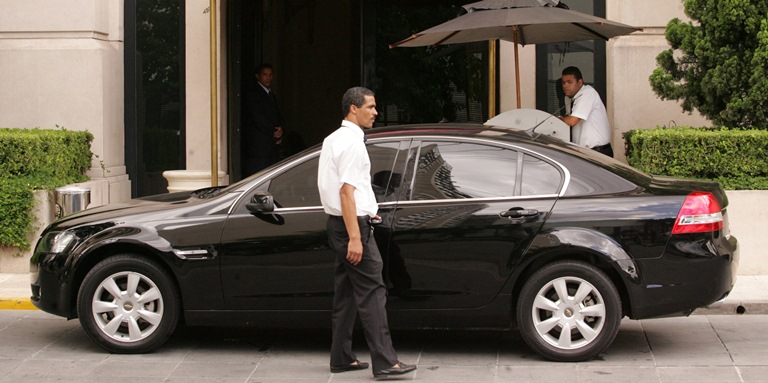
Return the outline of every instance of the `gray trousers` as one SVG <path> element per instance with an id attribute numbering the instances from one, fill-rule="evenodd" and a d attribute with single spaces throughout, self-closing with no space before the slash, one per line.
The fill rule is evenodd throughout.
<path id="1" fill-rule="evenodd" d="M 368 346 L 370 350 L 372 368 L 374 372 L 389 368 L 398 363 L 397 356 L 392 343 L 388 325 L 386 309 L 386 288 L 383 281 L 382 273 L 383 263 L 373 235 L 373 231 L 366 216 L 358 217 L 363 247 L 363 254 L 361 262 L 355 266 L 349 263 L 346 259 L 349 238 L 342 217 L 330 216 L 327 225 L 330 246 L 336 253 L 334 276 L 335 289 L 332 313 L 332 329 L 331 366 L 343 366 L 353 363 L 357 358 L 352 350 L 352 339 L 356 318 L 359 313 Z"/>

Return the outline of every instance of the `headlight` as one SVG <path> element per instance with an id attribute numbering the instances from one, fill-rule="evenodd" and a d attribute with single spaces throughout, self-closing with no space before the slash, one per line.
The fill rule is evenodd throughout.
<path id="1" fill-rule="evenodd" d="M 50 246 L 50 253 L 63 253 L 67 251 L 72 244 L 76 243 L 77 237 L 74 233 L 68 231 L 64 231 L 55 235 L 52 242 Z"/>

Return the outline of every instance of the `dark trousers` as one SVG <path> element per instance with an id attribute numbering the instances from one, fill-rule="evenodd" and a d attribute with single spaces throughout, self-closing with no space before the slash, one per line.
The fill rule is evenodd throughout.
<path id="1" fill-rule="evenodd" d="M 386 309 L 386 290 L 382 275 L 383 262 L 372 233 L 372 228 L 368 222 L 368 217 L 358 217 L 363 247 L 362 261 L 356 266 L 349 263 L 346 259 L 349 238 L 342 217 L 330 216 L 327 224 L 330 246 L 336 253 L 334 276 L 335 289 L 332 314 L 332 329 L 331 366 L 343 366 L 353 363 L 357 358 L 352 350 L 352 339 L 356 318 L 359 313 L 371 357 L 371 363 L 374 372 L 389 368 L 398 363 L 397 356 L 392 343 L 388 325 Z"/>
<path id="2" fill-rule="evenodd" d="M 594 150 L 610 157 L 613 157 L 613 151 L 611 146 L 610 143 L 604 145 L 598 146 L 591 148 Z"/>

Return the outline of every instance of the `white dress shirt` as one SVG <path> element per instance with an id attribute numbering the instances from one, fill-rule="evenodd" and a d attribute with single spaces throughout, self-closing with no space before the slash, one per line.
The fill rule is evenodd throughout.
<path id="1" fill-rule="evenodd" d="M 371 165 L 364 141 L 364 134 L 362 129 L 352 122 L 344 120 L 339 128 L 324 139 L 319 162 L 318 177 L 318 186 L 320 198 L 325 212 L 330 215 L 342 216 L 340 192 L 341 187 L 346 183 L 355 188 L 354 194 L 357 212 L 357 216 L 375 216 L 378 210 L 378 205 L 371 184 L 370 169 Z"/>
<path id="2" fill-rule="evenodd" d="M 573 98 L 573 106 L 571 111 L 571 99 L 565 95 L 566 113 L 582 120 L 573 127 L 573 135 L 571 141 L 581 146 L 592 148 L 610 143 L 611 139 L 610 132 L 610 125 L 608 119 L 607 112 L 596 90 L 592 87 L 585 84 Z"/>

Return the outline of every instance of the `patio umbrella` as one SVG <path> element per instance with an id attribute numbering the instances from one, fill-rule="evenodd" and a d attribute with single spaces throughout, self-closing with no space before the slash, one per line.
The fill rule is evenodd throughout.
<path id="1" fill-rule="evenodd" d="M 628 34 L 641 29 L 599 17 L 570 10 L 558 0 L 485 0 L 463 6 L 468 13 L 418 33 L 397 43 L 392 44 L 389 48 L 402 47 L 416 47 L 463 43 L 500 39 L 514 42 L 514 51 L 516 82 L 517 108 L 521 106 L 519 75 L 518 45 L 578 41 L 600 39 L 606 40 L 612 37 Z"/>

